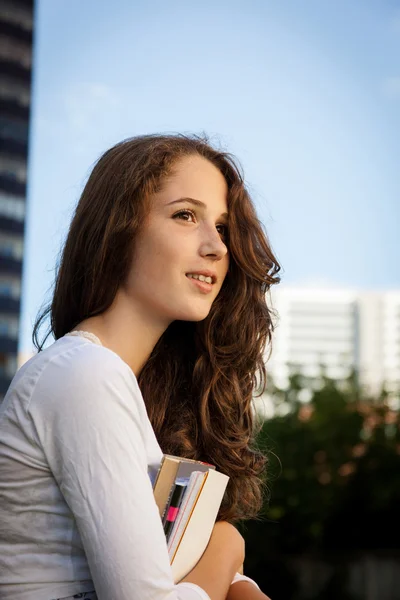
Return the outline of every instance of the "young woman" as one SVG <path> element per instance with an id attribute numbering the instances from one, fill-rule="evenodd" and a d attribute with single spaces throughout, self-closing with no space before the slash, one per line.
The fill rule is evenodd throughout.
<path id="1" fill-rule="evenodd" d="M 272 331 L 271 314 L 264 297 L 280 269 L 257 217 L 240 173 L 232 157 L 211 147 L 206 140 L 194 136 L 150 135 L 126 140 L 107 151 L 95 165 L 76 208 L 57 272 L 52 303 L 37 319 L 33 338 L 39 352 L 18 371 L 0 408 L 0 597 L 4 600 L 49 600 L 68 597 L 105 600 L 259 600 L 266 597 L 250 579 L 238 575 L 244 558 L 244 544 L 232 521 L 255 516 L 260 508 L 264 456 L 250 448 L 254 436 L 251 402 L 257 380 L 265 381 L 264 350 Z M 207 549 L 194 569 L 174 586 L 163 529 L 153 496 L 151 482 L 164 452 L 210 462 L 231 478 Z M 39 340 L 40 326 L 50 312 L 51 328 L 44 340 Z M 56 341 L 44 350 L 44 344 L 51 331 Z"/>

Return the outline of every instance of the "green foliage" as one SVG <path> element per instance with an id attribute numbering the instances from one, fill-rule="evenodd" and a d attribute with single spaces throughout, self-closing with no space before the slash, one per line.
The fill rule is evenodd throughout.
<path id="1" fill-rule="evenodd" d="M 393 534 L 399 520 L 397 515 L 400 504 L 400 412 L 389 402 L 385 390 L 376 398 L 369 397 L 358 384 L 357 373 L 353 372 L 345 383 L 339 384 L 322 374 L 319 380 L 311 381 L 298 374 L 292 374 L 288 389 L 279 389 L 271 383 L 267 393 L 274 401 L 276 412 L 274 417 L 265 421 L 257 441 L 258 446 L 269 455 L 267 493 L 261 522 L 256 521 L 241 525 L 247 548 L 246 568 L 248 572 L 262 579 L 266 564 L 284 572 L 287 593 L 277 596 L 284 598 L 302 598 L 296 591 L 298 582 L 283 557 L 294 555 L 311 555 L 329 558 L 345 553 L 399 548 L 399 542 Z M 300 400 L 306 387 L 312 390 L 310 400 L 306 403 Z"/>

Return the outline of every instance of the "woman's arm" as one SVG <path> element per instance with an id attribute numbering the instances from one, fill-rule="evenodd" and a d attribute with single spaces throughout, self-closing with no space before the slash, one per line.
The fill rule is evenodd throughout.
<path id="1" fill-rule="evenodd" d="M 149 423 L 143 399 L 132 371 L 115 355 L 100 347 L 90 344 L 82 345 L 58 357 L 48 365 L 36 385 L 29 409 L 41 445 L 52 473 L 71 512 L 79 531 L 93 582 L 99 600 L 131 599 L 174 600 L 209 600 L 207 594 L 199 587 L 193 584 L 174 585 L 165 536 L 147 470 L 147 452 Z"/>
<path id="2" fill-rule="evenodd" d="M 262 591 L 251 582 L 243 581 L 238 581 L 230 586 L 226 600 L 270 600 Z"/>
<path id="3" fill-rule="evenodd" d="M 195 567 L 181 582 L 190 582 L 196 584 L 206 591 L 211 600 L 225 600 L 227 594 L 230 586 L 239 567 L 243 563 L 244 557 L 244 540 L 235 527 L 227 522 L 221 521 L 215 524 L 209 543 L 203 555 Z"/>

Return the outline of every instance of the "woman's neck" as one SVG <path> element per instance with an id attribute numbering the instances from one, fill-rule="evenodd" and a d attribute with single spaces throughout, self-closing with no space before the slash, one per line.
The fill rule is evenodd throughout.
<path id="1" fill-rule="evenodd" d="M 122 360 L 128 364 L 137 378 L 147 361 L 155 345 L 170 323 L 158 322 L 153 315 L 149 315 L 143 307 L 135 306 L 132 298 L 128 298 L 122 288 L 117 294 L 113 304 L 104 313 L 84 320 L 77 325 L 73 330 L 84 330 L 97 336 L 103 345 L 118 354 Z"/>

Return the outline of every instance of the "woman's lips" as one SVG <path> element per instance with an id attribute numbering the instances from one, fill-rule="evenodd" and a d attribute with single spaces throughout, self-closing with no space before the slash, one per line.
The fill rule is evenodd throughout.
<path id="1" fill-rule="evenodd" d="M 205 282 L 192 278 L 187 277 L 188 281 L 196 285 L 197 289 L 203 293 L 203 294 L 207 294 L 211 292 L 213 287 L 213 284 L 212 284 Z"/>

